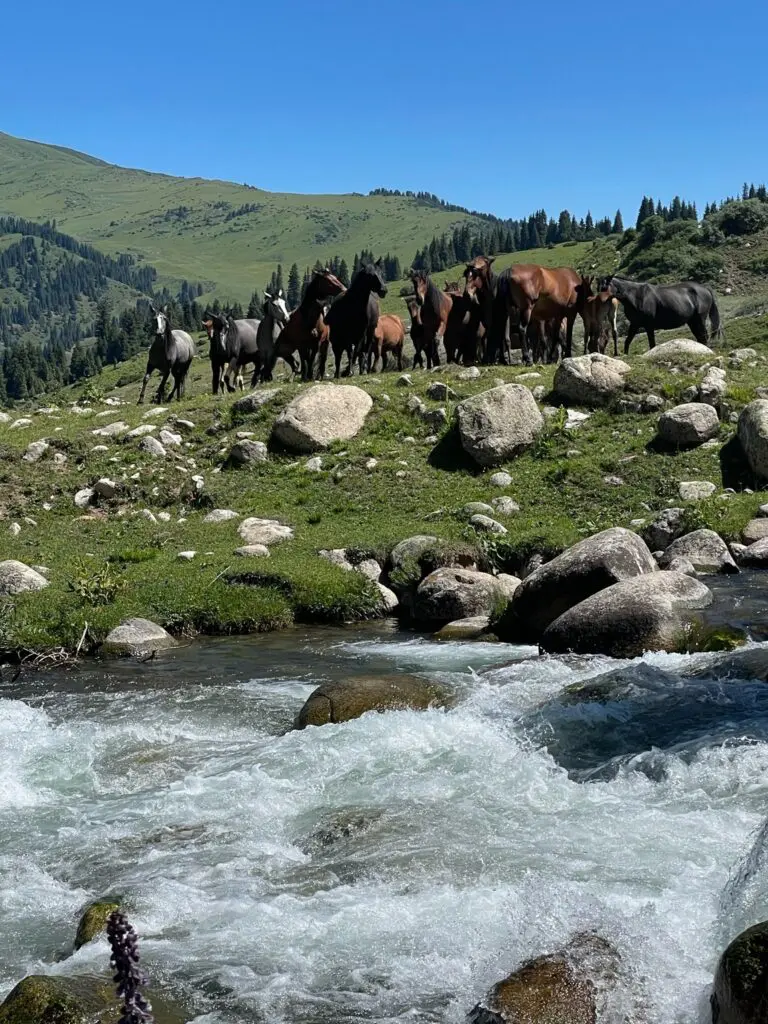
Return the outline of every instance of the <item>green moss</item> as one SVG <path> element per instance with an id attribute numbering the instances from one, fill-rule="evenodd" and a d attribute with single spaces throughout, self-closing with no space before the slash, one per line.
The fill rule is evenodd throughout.
<path id="1" fill-rule="evenodd" d="M 76 950 L 100 935 L 105 931 L 109 916 L 115 911 L 120 909 L 119 903 L 107 900 L 101 900 L 90 904 L 83 913 L 80 919 L 76 935 L 74 947 Z"/>
<path id="2" fill-rule="evenodd" d="M 14 987 L 0 1007 L 0 1024 L 117 1024 L 120 1014 L 120 1007 L 110 981 L 104 978 L 88 975 L 75 977 L 32 975 L 25 978 Z M 177 1004 L 150 989 L 145 990 L 151 1003 L 156 1024 L 183 1024 L 190 1016 Z"/>

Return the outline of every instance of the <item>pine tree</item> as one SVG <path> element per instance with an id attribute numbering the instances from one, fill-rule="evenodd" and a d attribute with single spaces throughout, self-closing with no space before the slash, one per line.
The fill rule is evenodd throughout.
<path id="1" fill-rule="evenodd" d="M 345 287 L 348 287 L 350 283 L 350 278 L 348 266 L 345 259 L 342 258 L 339 265 L 339 269 L 338 278 Z"/>
<path id="2" fill-rule="evenodd" d="M 591 211 L 588 211 L 585 220 L 585 234 L 587 239 L 591 239 L 594 235 L 594 223 Z"/>
<path id="3" fill-rule="evenodd" d="M 620 209 L 616 211 L 616 212 L 612 227 L 612 234 L 623 234 L 624 230 L 623 220 L 622 215 Z"/>
<path id="4" fill-rule="evenodd" d="M 288 281 L 287 296 L 287 303 L 290 309 L 294 309 L 298 307 L 301 297 L 301 282 L 298 267 L 295 262 L 290 269 Z"/>

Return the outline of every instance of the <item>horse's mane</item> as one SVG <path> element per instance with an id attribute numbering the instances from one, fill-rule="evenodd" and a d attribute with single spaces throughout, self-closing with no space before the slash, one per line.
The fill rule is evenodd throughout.
<path id="1" fill-rule="evenodd" d="M 427 302 L 438 315 L 441 311 L 444 295 L 431 278 L 427 278 L 427 293 L 425 297 L 425 305 Z"/>

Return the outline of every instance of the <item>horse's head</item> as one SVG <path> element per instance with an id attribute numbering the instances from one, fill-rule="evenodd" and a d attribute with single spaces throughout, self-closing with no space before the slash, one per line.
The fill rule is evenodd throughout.
<path id="1" fill-rule="evenodd" d="M 460 290 L 458 281 L 453 282 L 445 281 L 444 284 L 444 292 L 448 293 L 457 292 Z"/>
<path id="2" fill-rule="evenodd" d="M 374 293 L 383 298 L 387 295 L 387 288 L 384 276 L 384 272 L 381 258 L 374 263 L 370 263 L 363 266 L 358 272 L 357 278 L 363 281 L 368 288 L 369 292 Z"/>
<path id="3" fill-rule="evenodd" d="M 580 283 L 575 288 L 577 297 L 576 308 L 582 311 L 588 299 L 593 296 L 592 285 L 594 280 L 594 276 L 589 276 L 581 275 Z"/>
<path id="4" fill-rule="evenodd" d="M 151 310 L 153 329 L 156 336 L 164 337 L 169 329 L 170 322 L 168 314 L 168 306 L 166 305 L 160 309 L 150 306 Z"/>
<path id="5" fill-rule="evenodd" d="M 420 306 L 418 301 L 415 296 L 411 296 L 406 299 L 406 304 L 413 323 L 420 323 Z"/>
<path id="6" fill-rule="evenodd" d="M 620 280 L 612 275 L 606 275 L 598 279 L 598 293 L 604 293 L 613 297 L 618 297 L 618 292 Z"/>
<path id="7" fill-rule="evenodd" d="M 467 264 L 463 275 L 465 279 L 464 292 L 471 298 L 476 298 L 477 293 L 488 290 L 491 282 L 491 270 L 495 257 L 478 256 Z"/>
<path id="8" fill-rule="evenodd" d="M 328 269 L 322 270 L 315 270 L 313 279 L 316 284 L 317 290 L 317 297 L 321 299 L 330 298 L 346 293 L 346 288 L 338 278 Z"/>
<path id="9" fill-rule="evenodd" d="M 217 314 L 209 314 L 207 319 L 210 324 L 209 338 L 212 351 L 218 349 L 222 355 L 226 355 L 227 349 L 227 337 L 229 330 L 229 326 L 228 319 L 224 316 Z"/>
<path id="10" fill-rule="evenodd" d="M 206 319 L 201 321 L 201 326 L 206 333 L 209 341 L 212 339 L 213 335 L 214 326 L 213 321 L 210 317 L 210 314 L 206 314 Z"/>
<path id="11" fill-rule="evenodd" d="M 429 286 L 429 276 L 427 272 L 423 270 L 417 270 L 411 269 L 409 276 L 414 288 L 414 300 L 418 307 L 422 307 L 425 301 Z"/>
<path id="12" fill-rule="evenodd" d="M 271 317 L 274 322 L 281 326 L 285 326 L 290 316 L 283 294 L 280 288 L 275 296 L 265 291 L 264 315 Z"/>

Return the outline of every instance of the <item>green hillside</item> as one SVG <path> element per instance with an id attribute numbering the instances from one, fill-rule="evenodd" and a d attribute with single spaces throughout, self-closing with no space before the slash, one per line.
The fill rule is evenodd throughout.
<path id="1" fill-rule="evenodd" d="M 72 150 L 26 141 L 0 133 L 0 212 L 40 221 L 55 220 L 58 228 L 111 254 L 127 253 L 156 267 L 163 283 L 173 285 L 184 279 L 203 282 L 208 292 L 246 303 L 255 286 L 268 279 L 276 264 L 307 266 L 340 254 L 350 262 L 355 252 L 372 247 L 410 262 L 418 245 L 465 222 L 485 224 L 479 217 L 448 211 L 409 196 L 313 195 L 274 193 L 228 182 L 177 177 L 118 167 Z"/>

